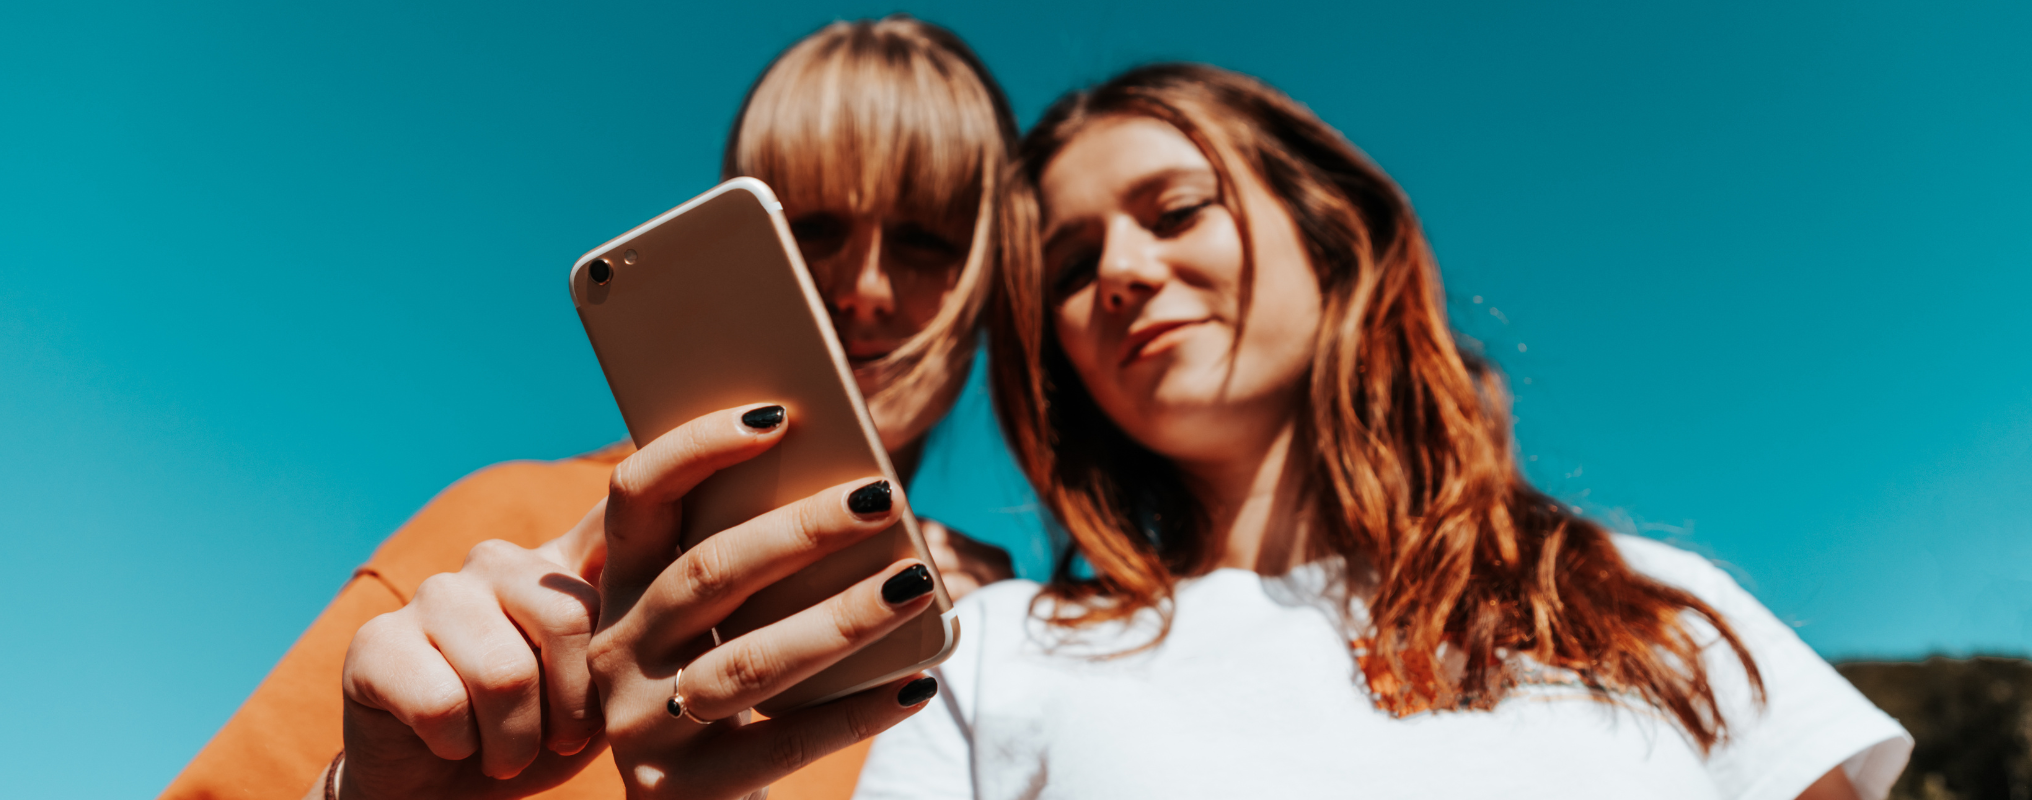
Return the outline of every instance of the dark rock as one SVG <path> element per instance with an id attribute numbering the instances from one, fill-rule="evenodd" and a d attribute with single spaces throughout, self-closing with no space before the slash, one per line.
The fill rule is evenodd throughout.
<path id="1" fill-rule="evenodd" d="M 1836 664 L 1836 669 L 1873 702 L 1897 719 L 1914 737 L 1916 744 L 1911 762 L 1890 793 L 1893 800 L 2032 800 L 2032 661 L 2016 658 L 1980 657 L 1963 660 L 1935 657 L 1919 662 L 1852 661 Z"/>

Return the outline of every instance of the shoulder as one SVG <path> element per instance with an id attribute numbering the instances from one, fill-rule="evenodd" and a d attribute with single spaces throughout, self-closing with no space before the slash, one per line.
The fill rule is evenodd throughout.
<path id="1" fill-rule="evenodd" d="M 1694 626 L 1708 642 L 1702 661 L 1728 726 L 1727 739 L 1708 756 L 1708 770 L 1726 797 L 1792 799 L 1828 770 L 1842 767 L 1862 798 L 1883 798 L 1904 764 L 1912 742 L 1899 725 L 1861 695 L 1781 620 L 1711 560 L 1664 543 L 1635 536 L 1615 535 L 1613 541 L 1632 570 L 1686 591 L 1711 605 L 1744 643 L 1763 688 L 1761 703 L 1752 689 L 1744 667 L 1703 623 Z"/>
<path id="2" fill-rule="evenodd" d="M 1728 573 L 1707 558 L 1660 541 L 1627 534 L 1611 534 L 1611 540 L 1627 564 L 1635 571 L 1655 580 L 1686 591 L 1726 612 L 1722 607 L 1756 602 Z"/>
<path id="3" fill-rule="evenodd" d="M 1709 579 L 1714 576 L 1727 577 L 1707 559 L 1666 543 L 1634 535 L 1617 533 L 1610 535 L 1610 539 L 1624 559 L 1632 568 L 1656 578 Z"/>
<path id="4" fill-rule="evenodd" d="M 1810 657 L 1817 662 L 1819 658 L 1801 642 L 1794 631 L 1720 566 L 1704 556 L 1658 541 L 1625 534 L 1612 534 L 1612 540 L 1627 564 L 1636 572 L 1668 586 L 1683 590 L 1711 607 L 1729 626 L 1760 661 L 1769 658 Z M 1721 643 L 1704 621 L 1690 620 L 1698 636 L 1713 646 Z"/>
<path id="5" fill-rule="evenodd" d="M 467 475 L 440 492 L 380 546 L 363 570 L 377 575 L 405 597 L 428 575 L 459 569 L 472 546 L 490 539 L 502 539 L 528 548 L 564 533 L 605 495 L 611 470 L 629 452 L 619 446 L 557 461 L 513 461 L 492 465 Z"/>

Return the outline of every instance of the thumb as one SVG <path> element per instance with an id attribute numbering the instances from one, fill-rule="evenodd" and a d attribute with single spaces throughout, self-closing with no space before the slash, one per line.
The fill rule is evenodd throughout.
<path id="1" fill-rule="evenodd" d="M 537 546 L 534 551 L 545 559 L 563 567 L 597 588 L 606 559 L 607 548 L 604 529 L 607 500 L 603 498 L 595 504 L 582 519 L 563 535 Z"/>
<path id="2" fill-rule="evenodd" d="M 569 532 L 545 546 L 555 545 L 554 555 L 558 561 L 590 584 L 599 587 L 601 574 L 607 558 L 607 544 L 605 530 L 606 499 L 602 497 Z"/>

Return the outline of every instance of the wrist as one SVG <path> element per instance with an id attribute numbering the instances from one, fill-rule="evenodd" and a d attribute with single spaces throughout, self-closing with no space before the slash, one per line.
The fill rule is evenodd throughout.
<path id="1" fill-rule="evenodd" d="M 343 765 L 344 753 L 343 748 L 336 757 L 320 771 L 304 796 L 304 800 L 335 800 L 338 796 L 339 780 Z"/>
<path id="2" fill-rule="evenodd" d="M 345 754 L 343 748 L 327 768 L 322 794 L 322 800 L 336 800 L 339 796 L 339 788 L 344 768 Z"/>

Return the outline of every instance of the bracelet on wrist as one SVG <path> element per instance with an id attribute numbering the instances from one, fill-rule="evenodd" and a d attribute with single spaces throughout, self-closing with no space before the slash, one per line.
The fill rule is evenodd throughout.
<path id="1" fill-rule="evenodd" d="M 337 785 L 339 772 L 342 767 L 345 753 L 342 748 L 328 766 L 323 780 L 323 800 L 337 800 Z"/>

